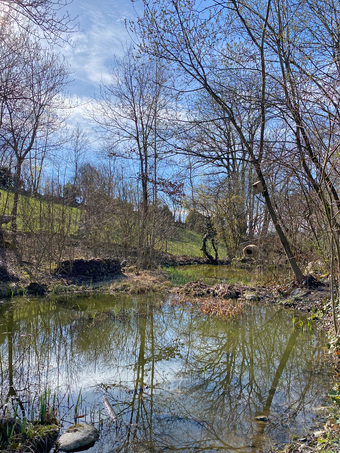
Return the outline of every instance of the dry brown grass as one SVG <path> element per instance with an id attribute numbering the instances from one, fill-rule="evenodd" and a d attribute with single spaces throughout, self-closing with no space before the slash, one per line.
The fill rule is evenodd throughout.
<path id="1" fill-rule="evenodd" d="M 150 292 L 161 292 L 167 290 L 171 285 L 162 272 L 156 271 L 141 271 L 137 273 L 135 269 L 130 269 L 125 272 L 123 277 L 117 280 L 111 284 L 110 289 L 110 293 L 123 292 L 130 294 L 142 294 Z"/>
<path id="2" fill-rule="evenodd" d="M 201 282 L 190 282 L 183 286 L 175 289 L 174 292 L 177 296 L 172 301 L 171 303 L 185 305 L 183 304 L 189 303 L 197 307 L 204 315 L 217 316 L 225 318 L 233 318 L 243 313 L 245 305 L 244 302 L 239 299 L 242 294 L 242 289 L 236 285 L 220 284 L 212 286 L 207 285 Z"/>

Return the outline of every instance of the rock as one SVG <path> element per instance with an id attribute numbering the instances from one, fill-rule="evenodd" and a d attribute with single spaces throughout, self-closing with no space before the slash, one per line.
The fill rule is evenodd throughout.
<path id="1" fill-rule="evenodd" d="M 313 434 L 314 437 L 317 438 L 322 438 L 324 436 L 325 432 L 324 430 L 318 430 L 320 431 L 315 431 Z"/>
<path id="2" fill-rule="evenodd" d="M 99 438 L 99 433 L 97 429 L 91 425 L 87 424 L 83 424 L 79 425 L 78 424 L 70 427 L 64 434 L 60 436 L 57 443 L 59 450 L 71 452 L 77 450 L 86 449 L 92 446 Z"/>
<path id="3" fill-rule="evenodd" d="M 310 291 L 301 289 L 302 288 L 297 288 L 291 292 L 291 296 L 295 299 L 302 299 L 306 297 L 310 294 Z"/>
<path id="4" fill-rule="evenodd" d="M 301 445 L 298 449 L 298 451 L 302 453 L 302 452 L 305 453 L 312 453 L 314 451 L 312 447 L 309 446 L 304 444 L 305 445 Z"/>

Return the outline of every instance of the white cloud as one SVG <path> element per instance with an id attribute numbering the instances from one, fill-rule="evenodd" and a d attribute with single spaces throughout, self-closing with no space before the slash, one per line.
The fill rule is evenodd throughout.
<path id="1" fill-rule="evenodd" d="M 94 131 L 94 125 L 90 119 L 91 113 L 96 110 L 97 101 L 93 98 L 89 96 L 83 96 L 71 95 L 69 96 L 64 96 L 64 102 L 65 106 L 68 106 L 66 113 L 66 123 L 71 129 L 79 125 L 83 131 L 89 135 L 90 140 L 94 143 L 97 141 Z"/>
<path id="2" fill-rule="evenodd" d="M 130 39 L 125 28 L 125 18 L 129 18 L 133 17 L 133 10 L 130 3 L 125 0 L 96 0 L 96 2 L 80 0 L 73 0 L 71 14 L 78 15 L 80 31 L 75 33 L 72 37 L 72 46 L 67 46 L 63 49 L 63 53 L 70 66 L 73 73 L 74 83 L 69 87 L 75 94 L 92 96 L 95 90 L 99 85 L 101 81 L 107 81 L 109 76 L 110 66 L 110 62 L 114 55 L 120 55 L 123 51 L 123 44 Z"/>

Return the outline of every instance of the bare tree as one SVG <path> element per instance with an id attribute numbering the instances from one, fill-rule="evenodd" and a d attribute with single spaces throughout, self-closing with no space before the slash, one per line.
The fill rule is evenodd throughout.
<path id="1" fill-rule="evenodd" d="M 150 204 L 157 204 L 157 186 L 160 182 L 158 175 L 158 164 L 161 157 L 161 147 L 157 137 L 162 123 L 161 119 L 165 114 L 169 101 L 165 84 L 165 72 L 157 60 L 144 59 L 130 49 L 123 60 L 116 61 L 111 76 L 113 82 L 102 86 L 101 97 L 99 104 L 98 112 L 94 115 L 94 119 L 107 141 L 107 148 L 111 154 L 131 159 L 130 163 L 137 160 L 137 175 L 141 189 L 141 200 L 138 207 L 138 213 L 140 217 L 139 225 L 138 266 L 149 266 L 152 258 L 154 239 L 154 230 L 151 225 L 155 210 L 150 210 Z"/>
<path id="2" fill-rule="evenodd" d="M 61 99 L 60 95 L 67 82 L 68 72 L 64 63 L 54 54 L 42 48 L 36 40 L 21 32 L 18 34 L 13 33 L 12 38 L 17 44 L 15 53 L 6 55 L 6 70 L 0 71 L 0 85 L 3 89 L 1 99 L 2 121 L 0 127 L 0 144 L 2 152 L 11 154 L 15 160 L 14 191 L 14 197 L 12 211 L 13 220 L 12 229 L 14 237 L 17 231 L 18 200 L 21 183 L 22 164 L 30 156 L 46 152 L 46 144 L 50 138 L 60 125 L 60 117 L 57 110 L 61 105 Z"/>
<path id="3" fill-rule="evenodd" d="M 238 2 L 212 2 L 211 7 L 204 7 L 194 0 L 185 1 L 179 0 L 144 0 L 144 15 L 140 19 L 137 27 L 142 36 L 142 48 L 156 57 L 164 59 L 173 64 L 176 69 L 181 71 L 190 88 L 205 91 L 222 111 L 226 119 L 237 134 L 240 142 L 247 152 L 249 159 L 262 186 L 262 193 L 269 213 L 297 281 L 303 281 L 304 277 L 292 251 L 287 237 L 275 211 L 262 167 L 268 126 L 268 111 L 267 94 L 270 81 L 267 77 L 267 61 L 265 57 L 267 31 L 271 8 L 270 0 L 258 6 L 264 14 L 255 23 L 257 33 L 253 35 L 247 27 L 248 23 L 239 12 L 243 10 Z"/>
<path id="4" fill-rule="evenodd" d="M 65 9 L 71 2 L 71 0 L 0 0 L 1 10 L 0 17 L 3 21 L 16 23 L 21 28 L 32 33 L 42 32 L 44 37 L 55 41 L 56 39 L 65 38 L 66 34 L 70 32 L 73 28 L 72 21 L 68 13 Z"/>

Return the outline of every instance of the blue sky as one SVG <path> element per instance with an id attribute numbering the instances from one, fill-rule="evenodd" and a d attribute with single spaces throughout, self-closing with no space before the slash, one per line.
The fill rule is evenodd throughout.
<path id="1" fill-rule="evenodd" d="M 93 130 L 94 126 L 88 118 L 88 110 L 92 110 L 95 105 L 94 99 L 96 92 L 98 93 L 101 81 L 106 82 L 114 55 L 123 55 L 123 48 L 131 41 L 125 27 L 125 19 L 136 19 L 135 5 L 143 6 L 141 0 L 134 3 L 129 0 L 73 0 L 67 8 L 71 17 L 77 17 L 78 30 L 72 34 L 71 39 L 72 46 L 65 43 L 54 50 L 63 54 L 71 71 L 71 81 L 66 88 L 66 99 L 72 107 L 67 113 L 67 123 L 72 129 L 78 124 L 87 135 L 90 142 L 86 157 L 89 161 L 98 159 L 97 153 L 102 147 L 102 141 Z M 68 162 L 68 152 L 67 148 L 64 155 L 59 148 L 58 154 L 51 157 L 54 167 L 63 168 L 67 174 Z"/>
<path id="2" fill-rule="evenodd" d="M 122 47 L 129 39 L 125 26 L 125 19 L 131 19 L 136 17 L 134 9 L 137 5 L 141 8 L 141 2 L 133 3 L 129 0 L 75 0 L 67 7 L 72 17 L 78 16 L 79 27 L 79 31 L 73 34 L 72 39 L 73 47 L 67 46 L 63 47 L 63 53 L 71 67 L 73 81 L 69 86 L 69 91 L 71 95 L 75 95 L 81 97 L 93 97 L 95 91 L 99 86 L 101 81 L 106 79 L 113 55 L 120 55 L 122 52 Z"/>
<path id="3" fill-rule="evenodd" d="M 131 0 L 73 0 L 67 8 L 71 17 L 76 17 L 75 23 L 79 23 L 77 29 L 71 36 L 71 45 L 66 44 L 55 50 L 62 53 L 71 69 L 71 82 L 67 85 L 66 98 L 73 107 L 68 114 L 68 124 L 72 127 L 79 125 L 89 136 L 93 150 L 101 146 L 101 140 L 93 132 L 93 125 L 88 118 L 88 109 L 92 110 L 95 105 L 93 101 L 102 81 L 108 81 L 108 77 L 114 56 L 123 55 L 123 50 L 131 40 L 125 26 L 125 20 L 136 19 L 136 8 L 142 9 L 142 0 L 135 0 L 132 4 Z"/>

